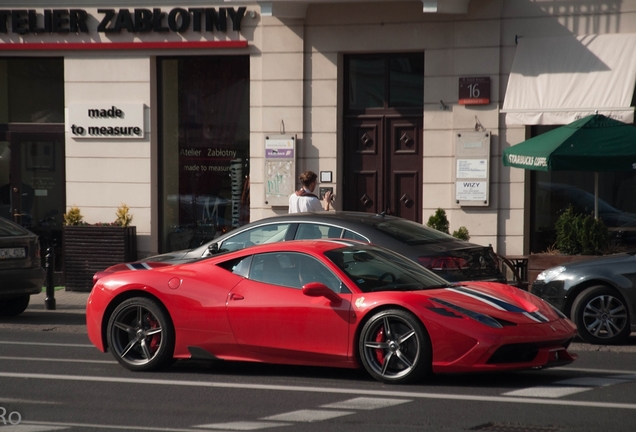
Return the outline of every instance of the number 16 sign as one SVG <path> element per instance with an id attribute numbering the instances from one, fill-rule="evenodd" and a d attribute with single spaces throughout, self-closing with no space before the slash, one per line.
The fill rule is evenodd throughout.
<path id="1" fill-rule="evenodd" d="M 490 103 L 490 77 L 464 77 L 459 79 L 459 98 L 458 103 L 461 105 L 484 105 Z"/>

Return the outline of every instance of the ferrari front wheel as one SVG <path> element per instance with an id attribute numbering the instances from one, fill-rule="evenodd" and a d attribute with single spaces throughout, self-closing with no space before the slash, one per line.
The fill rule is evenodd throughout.
<path id="1" fill-rule="evenodd" d="M 396 309 L 382 311 L 374 315 L 364 326 L 360 334 L 359 347 L 360 359 L 368 373 L 380 382 L 400 384 L 414 382 L 422 379 L 430 373 L 432 359 L 430 338 L 421 322 L 412 314 L 403 310 Z"/>
<path id="2" fill-rule="evenodd" d="M 127 369 L 135 371 L 146 371 L 155 370 L 168 365 L 172 360 L 175 341 L 175 334 L 173 326 L 168 314 L 162 306 L 154 300 L 143 297 L 135 297 L 122 302 L 113 312 L 108 322 L 107 329 L 108 346 L 116 360 Z"/>

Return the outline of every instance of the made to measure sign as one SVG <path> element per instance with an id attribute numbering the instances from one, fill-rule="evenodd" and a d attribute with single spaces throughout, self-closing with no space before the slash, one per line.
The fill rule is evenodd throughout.
<path id="1" fill-rule="evenodd" d="M 77 139 L 142 139 L 144 135 L 144 103 L 83 103 L 68 105 L 68 118 L 66 128 L 71 137 Z"/>

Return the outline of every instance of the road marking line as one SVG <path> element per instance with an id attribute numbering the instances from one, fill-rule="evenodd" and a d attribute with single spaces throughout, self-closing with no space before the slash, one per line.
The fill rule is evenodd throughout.
<path id="1" fill-rule="evenodd" d="M 533 397 L 557 398 L 587 391 L 592 389 L 592 387 L 564 387 L 536 386 L 538 387 L 533 387 L 516 390 L 504 393 L 502 394 L 509 396 Z"/>
<path id="2" fill-rule="evenodd" d="M 15 345 L 41 346 L 48 346 L 67 347 L 71 347 L 96 348 L 91 344 L 76 344 L 54 343 L 32 342 L 6 341 L 1 341 L 0 339 L 0 344 Z"/>
<path id="3" fill-rule="evenodd" d="M 432 399 L 513 403 L 564 406 L 570 406 L 636 410 L 636 403 L 617 403 L 586 401 L 579 401 L 525 398 L 518 398 L 499 396 L 484 396 L 417 392 L 336 388 L 250 384 L 173 380 L 112 377 L 20 373 L 0 372 L 0 377 L 13 378 L 24 378 L 50 380 L 89 382 L 104 382 L 111 383 L 160 385 L 173 386 L 221 388 L 315 393 L 332 394 L 341 394 L 373 396 L 411 398 L 418 399 Z"/>
<path id="4" fill-rule="evenodd" d="M 166 432 L 201 432 L 201 429 L 183 428 L 167 428 L 151 427 L 132 425 L 112 425 L 98 424 L 82 423 L 60 422 L 32 421 L 22 421 L 21 425 L 31 425 L 54 426 L 58 426 L 66 428 L 86 428 L 91 430 L 100 429 L 107 429 L 131 431 L 143 431 Z M 4 426 L 1 432 L 5 432 Z M 5 430 L 10 431 L 10 428 Z"/>
<path id="5" fill-rule="evenodd" d="M 632 381 L 636 381 L 636 374 L 632 374 L 628 375 L 618 375 L 612 378 L 623 379 Z"/>
<path id="6" fill-rule="evenodd" d="M 237 422 L 217 423 L 192 426 L 196 428 L 215 429 L 236 430 L 245 431 L 263 429 L 267 428 L 276 427 L 290 426 L 290 423 L 259 422 L 243 421 L 245 422 Z"/>
<path id="7" fill-rule="evenodd" d="M 3 398 L 0 398 L 0 403 L 14 403 L 35 404 L 56 405 L 62 404 L 60 402 L 42 401 L 33 400 L 25 399 Z"/>
<path id="8" fill-rule="evenodd" d="M 624 370 L 601 369 L 583 368 L 569 367 L 565 367 L 555 368 L 545 370 L 546 374 L 548 373 L 564 371 L 584 372 L 597 373 L 622 374 L 636 375 L 636 371 Z"/>
<path id="9" fill-rule="evenodd" d="M 45 432 L 51 431 L 66 430 L 70 428 L 66 427 L 59 427 L 55 426 L 51 427 L 49 426 L 45 426 L 27 425 L 23 423 L 17 425 L 12 425 L 2 426 L 2 432 Z"/>
<path id="10" fill-rule="evenodd" d="M 631 380 L 627 379 L 623 379 L 599 377 L 581 377 L 577 378 L 574 378 L 557 381 L 551 384 L 558 385 L 565 385 L 593 387 L 604 387 L 616 384 L 622 384 L 620 383 L 630 382 Z"/>
<path id="11" fill-rule="evenodd" d="M 547 386 L 539 386 L 526 388 L 503 393 L 503 395 L 509 396 L 536 397 L 557 398 L 587 391 L 600 387 L 606 387 L 612 385 L 633 381 L 631 374 L 622 378 L 614 377 L 610 378 L 602 377 L 579 377 L 556 381 Z"/>
<path id="12" fill-rule="evenodd" d="M 261 418 L 261 420 L 283 421 L 290 422 L 312 422 L 328 420 L 334 418 L 356 414 L 352 411 L 317 410 L 313 409 L 303 409 L 295 411 Z"/>
<path id="13" fill-rule="evenodd" d="M 50 358 L 40 358 L 24 357 L 20 357 L 0 356 L 0 360 L 9 360 L 32 361 L 57 362 L 87 363 L 108 364 L 119 364 L 115 361 L 97 360 L 72 359 Z"/>
<path id="14" fill-rule="evenodd" d="M 323 408 L 352 409 L 365 410 L 374 410 L 393 406 L 405 403 L 412 402 L 412 400 L 408 399 L 372 398 L 361 397 L 357 398 L 351 399 L 345 401 L 332 403 L 320 406 Z"/>

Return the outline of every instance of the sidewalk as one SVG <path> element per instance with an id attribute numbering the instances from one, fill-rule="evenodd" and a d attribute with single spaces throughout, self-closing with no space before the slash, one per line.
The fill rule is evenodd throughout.
<path id="1" fill-rule="evenodd" d="M 74 313 L 85 313 L 86 305 L 90 292 L 66 291 L 63 289 L 54 291 L 55 309 L 49 312 Z M 43 293 L 32 296 L 27 311 L 47 311 L 45 308 L 46 292 L 41 292 Z"/>

